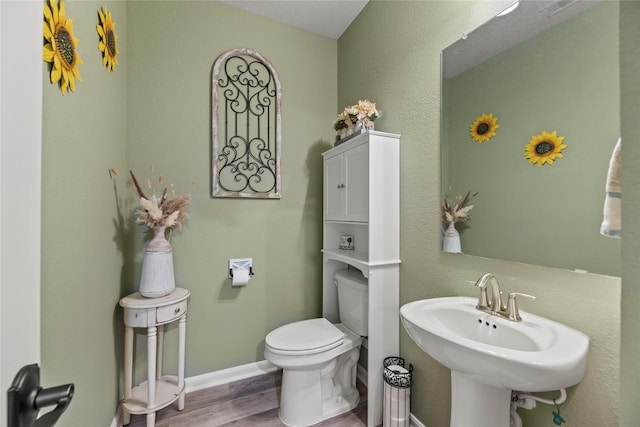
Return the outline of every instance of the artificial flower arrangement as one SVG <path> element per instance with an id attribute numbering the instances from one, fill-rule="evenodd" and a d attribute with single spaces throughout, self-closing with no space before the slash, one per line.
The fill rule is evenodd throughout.
<path id="1" fill-rule="evenodd" d="M 540 134 L 532 136 L 529 142 L 525 147 L 524 156 L 527 158 L 529 163 L 535 164 L 539 167 L 546 163 L 550 165 L 553 164 L 556 159 L 563 157 L 562 150 L 568 147 L 564 142 L 565 136 L 559 136 L 555 130 L 550 133 L 545 130 L 543 130 Z"/>
<path id="2" fill-rule="evenodd" d="M 109 11 L 107 7 L 103 6 L 102 10 L 98 11 L 100 23 L 95 27 L 100 37 L 100 40 L 98 46 L 99 51 L 103 53 L 103 64 L 109 72 L 114 71 L 117 64 L 117 56 L 119 52 L 117 45 L 118 36 L 115 32 L 116 23 L 113 21 L 111 12 Z"/>
<path id="3" fill-rule="evenodd" d="M 452 198 L 445 196 L 442 207 L 442 222 L 449 224 L 459 222 L 464 222 L 471 219 L 470 212 L 474 206 L 469 204 L 472 198 L 476 196 L 479 192 L 472 193 L 469 190 L 463 199 L 461 195 Z"/>
<path id="4" fill-rule="evenodd" d="M 375 103 L 368 100 L 359 100 L 357 104 L 351 106 L 345 107 L 343 111 L 337 116 L 333 124 L 334 130 L 339 131 L 357 123 L 359 120 L 367 129 L 369 122 L 373 122 L 382 115 L 382 111 L 377 111 Z"/>
<path id="5" fill-rule="evenodd" d="M 158 197 L 150 179 L 146 179 L 146 187 L 153 193 L 150 195 L 146 195 L 134 173 L 130 171 L 131 182 L 134 187 L 139 198 L 139 206 L 136 212 L 136 222 L 145 225 L 150 228 L 160 227 L 169 228 L 175 227 L 180 228 L 184 220 L 188 217 L 188 213 L 191 202 L 191 194 L 176 195 L 173 185 L 164 188 L 160 197 Z M 163 183 L 164 178 L 161 174 L 157 179 L 159 184 Z M 118 175 L 117 171 L 111 168 L 110 172 L 111 176 Z M 152 165 L 152 172 L 156 171 Z"/>
<path id="6" fill-rule="evenodd" d="M 496 131 L 500 126 L 497 124 L 498 118 L 493 116 L 493 112 L 488 114 L 483 114 L 477 117 L 474 121 L 470 127 L 470 135 L 473 140 L 478 143 L 481 144 L 490 140 L 494 136 L 496 135 Z"/>
<path id="7" fill-rule="evenodd" d="M 78 65 L 83 64 L 81 57 L 77 52 L 77 46 L 79 41 L 74 35 L 72 18 L 67 18 L 63 0 L 49 0 L 44 5 L 44 17 L 43 34 L 45 41 L 43 48 L 43 61 L 51 63 L 50 78 L 51 83 L 59 83 L 63 96 L 68 89 L 72 92 L 76 90 L 76 85 L 75 80 L 82 81 L 79 71 Z"/>

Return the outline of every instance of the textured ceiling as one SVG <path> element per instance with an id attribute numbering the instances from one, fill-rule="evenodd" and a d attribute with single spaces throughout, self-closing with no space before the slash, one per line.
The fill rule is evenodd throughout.
<path id="1" fill-rule="evenodd" d="M 334 0 L 220 0 L 222 2 L 258 15 L 264 16 L 283 23 L 334 39 L 338 39 L 364 7 L 369 0 L 344 0 L 340 1 Z"/>
<path id="2" fill-rule="evenodd" d="M 521 0 L 518 7 L 514 11 L 503 16 L 496 17 L 464 36 L 443 51 L 446 59 L 443 63 L 443 74 L 445 78 L 451 78 L 520 43 L 556 25 L 597 4 L 600 0 Z"/>

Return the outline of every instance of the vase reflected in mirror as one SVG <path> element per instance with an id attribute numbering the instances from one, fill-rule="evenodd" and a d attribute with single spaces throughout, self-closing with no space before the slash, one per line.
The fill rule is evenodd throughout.
<path id="1" fill-rule="evenodd" d="M 455 223 L 450 221 L 447 228 L 444 232 L 443 241 L 443 251 L 451 253 L 462 253 L 461 248 L 460 236 L 459 233 L 455 227 Z"/>

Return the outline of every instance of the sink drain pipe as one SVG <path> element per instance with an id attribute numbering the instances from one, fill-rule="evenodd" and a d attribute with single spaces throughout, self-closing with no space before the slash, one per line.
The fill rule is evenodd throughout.
<path id="1" fill-rule="evenodd" d="M 522 427 L 523 425 L 522 421 L 517 411 L 518 408 L 522 408 L 530 410 L 536 408 L 536 402 L 543 403 L 549 405 L 555 405 L 557 412 L 553 412 L 554 416 L 554 424 L 559 425 L 564 421 L 559 413 L 559 405 L 565 402 L 567 397 L 566 389 L 559 389 L 560 395 L 557 399 L 546 399 L 532 394 L 515 391 L 512 392 L 511 412 L 510 421 L 510 427 Z"/>
<path id="2" fill-rule="evenodd" d="M 547 399 L 531 394 L 524 393 L 516 391 L 512 392 L 512 399 L 517 401 L 530 399 L 549 405 L 557 405 L 561 404 L 565 402 L 567 397 L 566 389 L 559 389 L 560 395 L 557 399 Z M 524 409 L 529 409 L 528 407 Z"/>

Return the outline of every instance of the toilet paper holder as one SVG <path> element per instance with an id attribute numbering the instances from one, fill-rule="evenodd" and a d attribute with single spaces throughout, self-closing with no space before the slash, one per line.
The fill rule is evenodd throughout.
<path id="1" fill-rule="evenodd" d="M 252 267 L 252 258 L 244 258 L 240 259 L 229 259 L 229 274 L 228 278 L 233 280 L 233 270 L 249 270 L 249 275 L 251 278 L 254 274 Z"/>

